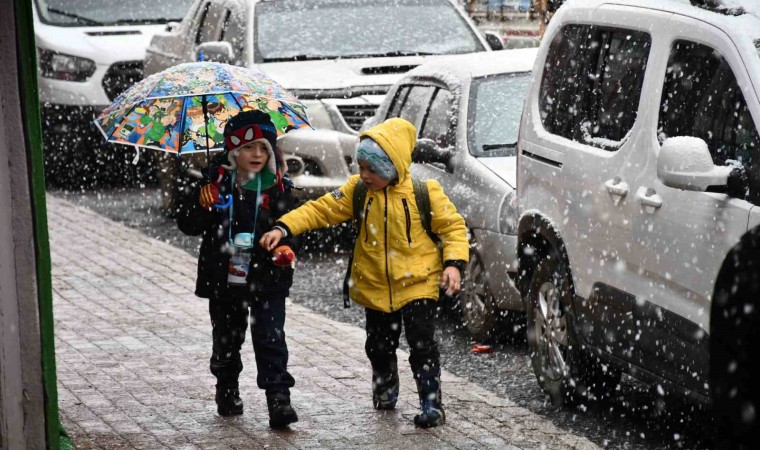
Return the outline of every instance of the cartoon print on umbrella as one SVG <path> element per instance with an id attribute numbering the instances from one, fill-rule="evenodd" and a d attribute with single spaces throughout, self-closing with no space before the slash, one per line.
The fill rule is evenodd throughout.
<path id="1" fill-rule="evenodd" d="M 197 62 L 178 65 L 144 79 L 123 93 L 96 118 L 95 122 L 107 141 L 142 148 L 149 148 L 179 154 L 223 150 L 223 130 L 227 120 L 242 111 L 256 109 L 270 114 L 279 136 L 294 128 L 310 127 L 304 106 L 292 95 L 262 73 L 251 69 L 214 62 Z"/>

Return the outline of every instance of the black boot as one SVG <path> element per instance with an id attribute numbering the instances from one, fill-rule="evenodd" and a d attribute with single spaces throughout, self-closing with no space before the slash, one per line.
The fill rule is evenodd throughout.
<path id="1" fill-rule="evenodd" d="M 219 415 L 226 416 L 239 415 L 243 413 L 243 403 L 239 395 L 239 391 L 238 387 L 222 386 L 217 385 L 215 400 L 217 404 L 217 411 Z"/>
<path id="2" fill-rule="evenodd" d="M 397 363 L 393 362 L 389 371 L 384 373 L 378 372 L 373 370 L 373 378 L 372 382 L 373 394 L 373 405 L 376 410 L 392 410 L 395 408 L 399 394 L 399 380 L 397 367 Z"/>
<path id="3" fill-rule="evenodd" d="M 421 414 L 415 415 L 414 420 L 415 425 L 422 428 L 428 428 L 440 426 L 445 423 L 445 414 L 442 403 L 442 398 L 440 384 L 440 375 L 434 376 L 427 374 L 415 377 L 421 406 Z"/>
<path id="4" fill-rule="evenodd" d="M 270 428 L 282 428 L 287 426 L 290 424 L 298 421 L 297 415 L 290 403 L 290 398 L 288 394 L 280 393 L 276 393 L 274 394 L 267 394 L 267 404 L 270 418 L 269 422 Z"/>

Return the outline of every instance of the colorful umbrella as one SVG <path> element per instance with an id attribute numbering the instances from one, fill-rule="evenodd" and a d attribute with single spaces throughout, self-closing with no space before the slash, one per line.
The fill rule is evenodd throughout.
<path id="1" fill-rule="evenodd" d="M 197 62 L 178 65 L 152 75 L 137 83 L 119 96 L 94 121 L 107 141 L 142 148 L 161 150 L 179 155 L 201 151 L 221 150 L 223 146 L 223 132 L 226 122 L 241 111 L 257 109 L 269 114 L 280 136 L 291 129 L 310 126 L 304 107 L 295 97 L 261 72 L 237 66 L 213 62 Z"/>

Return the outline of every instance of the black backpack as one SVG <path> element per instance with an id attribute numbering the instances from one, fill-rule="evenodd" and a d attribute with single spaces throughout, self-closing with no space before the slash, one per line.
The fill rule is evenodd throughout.
<path id="1" fill-rule="evenodd" d="M 356 184 L 353 194 L 352 203 L 353 201 L 352 242 L 351 253 L 349 257 L 347 271 L 344 279 L 343 288 L 343 294 L 344 308 L 350 308 L 349 293 L 349 280 L 351 275 L 351 271 L 356 238 L 359 236 L 364 215 L 363 208 L 368 190 L 367 186 L 360 180 Z M 412 177 L 413 189 L 416 204 L 418 208 L 422 225 L 431 240 L 439 246 L 440 240 L 438 236 L 432 231 L 430 218 L 431 211 L 430 199 L 426 181 Z"/>

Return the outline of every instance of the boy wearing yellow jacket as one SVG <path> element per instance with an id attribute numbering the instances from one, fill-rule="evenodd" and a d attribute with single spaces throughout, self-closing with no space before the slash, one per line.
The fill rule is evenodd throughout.
<path id="1" fill-rule="evenodd" d="M 460 291 L 461 271 L 470 256 L 464 221 L 436 181 L 426 180 L 430 201 L 430 226 L 441 242 L 440 248 L 427 233 L 421 222 L 410 173 L 411 155 L 416 143 L 416 128 L 402 118 L 392 118 L 362 133 L 357 151 L 360 174 L 352 176 L 343 186 L 282 216 L 272 231 L 265 234 L 259 241 L 264 248 L 274 249 L 282 238 L 341 223 L 353 219 L 353 194 L 360 179 L 368 188 L 362 209 L 360 232 L 356 240 L 349 282 L 349 297 L 366 308 L 366 339 L 365 349 L 373 370 L 373 404 L 376 409 L 394 409 L 398 397 L 399 387 L 396 352 L 403 322 L 410 351 L 409 361 L 417 384 L 422 412 L 414 418 L 416 426 L 432 427 L 444 424 L 445 416 L 441 401 L 439 352 L 434 337 L 434 312 L 440 286 L 450 295 Z"/>

